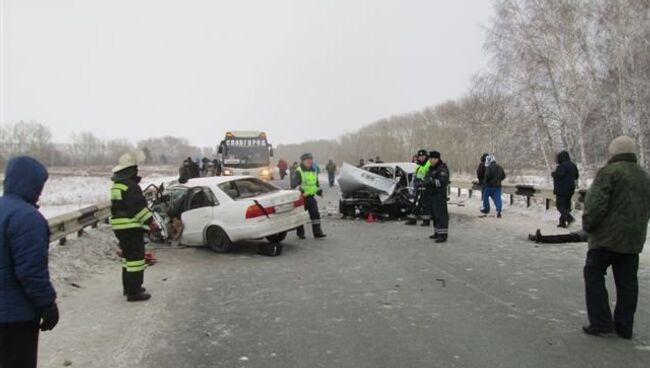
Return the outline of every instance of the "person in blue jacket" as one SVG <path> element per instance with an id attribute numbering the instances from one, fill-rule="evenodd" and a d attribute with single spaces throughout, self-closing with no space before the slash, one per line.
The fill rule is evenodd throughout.
<path id="1" fill-rule="evenodd" d="M 56 302 L 56 293 L 50 280 L 48 266 L 49 229 L 47 221 L 38 210 L 37 203 L 48 176 L 46 168 L 36 160 L 30 157 L 18 157 L 9 161 L 5 173 L 3 188 L 3 195 L 0 199 L 0 367 L 24 368 L 37 366 L 38 332 L 52 330 L 58 322 L 59 314 Z"/>

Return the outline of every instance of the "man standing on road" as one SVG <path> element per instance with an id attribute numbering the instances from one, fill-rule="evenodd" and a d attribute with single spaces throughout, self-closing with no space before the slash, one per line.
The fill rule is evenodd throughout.
<path id="1" fill-rule="evenodd" d="M 637 163 L 635 141 L 631 138 L 624 135 L 613 140 L 609 147 L 610 158 L 605 166 L 599 170 L 593 183 L 586 196 L 583 217 L 583 229 L 589 233 L 588 242 L 589 248 L 584 269 L 584 274 L 587 309 L 590 325 L 582 328 L 585 333 L 593 335 L 615 332 L 624 339 L 631 339 L 633 335 L 633 325 L 638 297 L 638 279 L 639 255 L 643 250 L 650 218 L 650 174 Z M 610 303 L 604 277 L 609 266 L 612 266 L 616 290 L 616 305 L 613 317 L 610 308 Z"/>
<path id="2" fill-rule="evenodd" d="M 494 155 L 487 155 L 485 163 L 486 170 L 485 173 L 485 188 L 483 192 L 483 209 L 480 211 L 484 214 L 480 217 L 487 217 L 490 211 L 490 198 L 492 198 L 496 208 L 497 218 L 501 218 L 502 206 L 502 181 L 505 180 L 506 176 L 504 169 L 497 163 Z"/>
<path id="3" fill-rule="evenodd" d="M 363 168 L 361 167 L 365 166 L 365 161 L 362 157 L 359 161 L 359 164 L 356 166 L 359 168 Z"/>
<path id="4" fill-rule="evenodd" d="M 326 170 L 328 174 L 328 178 L 329 186 L 330 188 L 334 186 L 336 173 L 337 167 L 331 158 L 326 166 Z"/>
<path id="5" fill-rule="evenodd" d="M 419 215 L 423 219 L 422 226 L 426 227 L 431 226 L 430 221 L 431 215 L 430 211 L 432 206 L 431 202 L 432 200 L 430 190 L 428 193 L 423 185 L 426 177 L 431 167 L 431 163 L 428 157 L 428 152 L 422 148 L 417 154 L 417 161 L 416 176 L 414 180 L 414 189 L 416 193 L 416 197 L 415 206 L 405 225 L 416 225 L 418 217 Z"/>
<path id="6" fill-rule="evenodd" d="M 37 209 L 37 204 L 48 175 L 46 168 L 36 160 L 30 157 L 18 157 L 9 161 L 5 174 L 3 187 L 4 193 L 0 200 L 0 367 L 23 368 L 32 368 L 37 366 L 37 359 L 39 332 L 52 330 L 58 324 L 59 314 L 56 299 L 56 293 L 50 281 L 48 265 L 49 228 L 46 220 Z"/>
<path id="7" fill-rule="evenodd" d="M 122 277 L 124 294 L 129 302 L 147 301 L 151 297 L 142 286 L 144 271 L 146 267 L 144 235 L 146 231 L 157 231 L 157 225 L 154 221 L 152 212 L 147 208 L 147 203 L 139 184 L 142 178 L 138 176 L 138 164 L 145 160 L 144 153 L 138 152 L 125 154 L 120 158 L 117 166 L 113 168 L 113 185 L 111 191 L 111 224 L 122 251 Z"/>
<path id="8" fill-rule="evenodd" d="M 449 219 L 447 203 L 448 187 L 450 180 L 450 174 L 447 165 L 442 161 L 440 152 L 432 150 L 429 154 L 430 168 L 425 179 L 425 186 L 430 194 L 431 200 L 429 213 L 432 213 L 433 221 L 434 233 L 430 238 L 435 240 L 436 243 L 443 243 L 447 241 L 448 235 L 448 229 Z"/>
<path id="9" fill-rule="evenodd" d="M 575 192 L 576 186 L 576 182 L 579 177 L 579 172 L 576 166 L 571 160 L 569 153 L 566 151 L 561 151 L 557 156 L 557 168 L 552 174 L 554 186 L 553 190 L 556 197 L 556 206 L 560 214 L 558 227 L 562 228 L 566 228 L 576 220 L 571 214 L 571 210 L 572 198 Z"/>
<path id="10" fill-rule="evenodd" d="M 478 183 L 481 189 L 481 198 L 485 198 L 485 173 L 486 169 L 485 165 L 485 161 L 488 155 L 488 153 L 484 153 L 480 158 L 480 162 L 477 168 L 476 175 L 477 175 Z M 482 206 L 481 210 L 482 212 L 484 208 Z"/>
<path id="11" fill-rule="evenodd" d="M 315 195 L 322 197 L 323 192 L 319 185 L 318 173 L 313 167 L 313 157 L 311 153 L 306 153 L 301 156 L 301 164 L 297 169 L 291 180 L 292 182 L 291 187 L 300 191 L 304 197 L 305 205 L 305 210 L 309 212 L 312 225 L 313 234 L 315 238 L 323 238 L 326 236 L 323 232 L 321 226 L 321 220 L 317 202 Z M 297 236 L 301 239 L 305 239 L 305 230 L 303 225 L 297 229 Z"/>
<path id="12" fill-rule="evenodd" d="M 277 166 L 279 171 L 280 179 L 280 180 L 284 180 L 285 176 L 286 178 L 288 168 L 288 164 L 284 159 L 280 159 L 278 162 Z"/>

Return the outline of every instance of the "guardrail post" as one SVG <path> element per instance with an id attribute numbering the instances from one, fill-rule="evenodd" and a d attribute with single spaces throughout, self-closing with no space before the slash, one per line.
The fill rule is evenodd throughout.
<path id="1" fill-rule="evenodd" d="M 511 207 L 514 203 L 514 196 L 515 195 L 511 194 L 509 196 L 510 198 L 509 200 Z"/>
<path id="2" fill-rule="evenodd" d="M 64 245 L 65 245 L 67 240 L 66 237 L 61 237 L 63 238 L 59 239 L 59 245 L 63 246 Z"/>
<path id="3" fill-rule="evenodd" d="M 527 207 L 530 207 L 531 205 L 531 196 L 526 196 L 526 199 Z"/>
<path id="4" fill-rule="evenodd" d="M 460 186 L 457 190 L 458 196 L 459 198 L 461 195 L 461 190 Z"/>
<path id="5" fill-rule="evenodd" d="M 470 198 L 471 200 L 473 191 L 472 189 L 469 189 L 468 192 L 468 198 Z"/>
<path id="6" fill-rule="evenodd" d="M 547 212 L 550 209 L 551 205 L 551 200 L 548 198 L 546 198 L 545 201 L 545 205 Z"/>

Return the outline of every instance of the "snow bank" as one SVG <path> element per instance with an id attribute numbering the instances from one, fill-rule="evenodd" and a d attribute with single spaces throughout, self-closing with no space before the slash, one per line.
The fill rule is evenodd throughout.
<path id="1" fill-rule="evenodd" d="M 50 254 L 49 261 L 51 278 L 60 297 L 64 297 L 73 290 L 91 286 L 84 283 L 93 274 L 104 272 L 115 272 L 117 281 L 119 279 L 120 265 L 119 258 L 116 253 L 117 249 L 117 242 L 109 226 L 101 224 L 98 229 L 88 229 L 82 237 L 77 238 L 76 235 L 71 235 L 65 246 L 54 243 L 50 246 Z"/>

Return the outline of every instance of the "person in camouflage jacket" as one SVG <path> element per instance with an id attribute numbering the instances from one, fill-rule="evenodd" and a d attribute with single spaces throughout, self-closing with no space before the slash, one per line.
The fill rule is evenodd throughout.
<path id="1" fill-rule="evenodd" d="M 589 233 L 588 242 L 589 246 L 584 273 L 587 308 L 590 324 L 582 329 L 586 334 L 596 335 L 613 332 L 626 339 L 632 339 L 634 314 L 636 310 L 638 295 L 638 276 L 639 254 L 643 250 L 650 218 L 650 174 L 637 163 L 635 141 L 631 138 L 623 136 L 615 139 L 609 146 L 610 160 L 598 173 L 586 196 L 583 217 L 583 229 Z M 617 304 L 612 318 L 607 290 L 605 284 L 605 274 L 609 266 L 612 266 L 617 292 Z"/>

